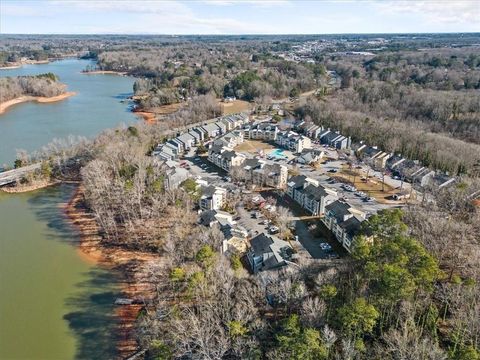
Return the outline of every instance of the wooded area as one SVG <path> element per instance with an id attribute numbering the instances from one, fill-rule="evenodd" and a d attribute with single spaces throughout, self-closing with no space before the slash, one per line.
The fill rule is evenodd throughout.
<path id="1" fill-rule="evenodd" d="M 66 85 L 59 82 L 57 76 L 51 73 L 47 73 L 34 76 L 4 77 L 0 78 L 0 102 L 4 102 L 22 96 L 32 96 L 51 97 L 60 95 L 66 92 Z"/>

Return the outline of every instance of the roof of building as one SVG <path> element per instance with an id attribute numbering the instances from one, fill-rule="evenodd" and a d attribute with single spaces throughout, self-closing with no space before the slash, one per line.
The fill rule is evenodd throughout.
<path id="1" fill-rule="evenodd" d="M 230 160 L 238 155 L 235 151 L 230 150 L 226 150 L 221 153 L 222 158 Z"/>
<path id="2" fill-rule="evenodd" d="M 334 217 L 338 220 L 343 221 L 344 216 L 348 215 L 350 214 L 349 210 L 352 206 L 345 201 L 337 200 L 330 204 L 325 207 L 326 211 L 332 213 Z"/>
<path id="3" fill-rule="evenodd" d="M 245 168 L 250 169 L 254 169 L 259 166 L 260 166 L 261 163 L 259 159 L 255 158 L 251 158 L 245 160 L 242 165 Z"/>
<path id="4" fill-rule="evenodd" d="M 306 181 L 307 177 L 303 175 L 297 175 L 288 179 L 288 181 L 287 185 L 290 187 L 296 187 L 294 188 L 302 187 Z"/>
<path id="5" fill-rule="evenodd" d="M 183 142 L 185 142 L 190 141 L 190 142 L 195 140 L 193 136 L 189 133 L 184 133 L 177 137 L 177 139 Z"/>
<path id="6" fill-rule="evenodd" d="M 250 243 L 252 252 L 255 257 L 264 257 L 263 268 L 266 269 L 273 268 L 279 265 L 291 257 L 291 247 L 289 243 L 278 238 L 274 236 L 261 233 L 251 239 Z M 264 256 L 272 253 L 273 256 Z"/>
<path id="7" fill-rule="evenodd" d="M 351 238 L 356 235 L 359 231 L 361 227 L 361 221 L 354 216 L 353 216 L 348 219 L 347 220 L 340 223 L 339 226 L 342 227 L 347 234 Z"/>
<path id="8" fill-rule="evenodd" d="M 219 129 L 220 128 L 213 123 L 210 123 L 203 126 L 203 128 L 209 132 L 214 131 L 218 131 Z"/>
<path id="9" fill-rule="evenodd" d="M 199 223 L 206 226 L 210 226 L 213 223 L 218 221 L 215 217 L 216 213 L 217 214 L 216 210 L 205 210 L 200 213 L 199 219 Z"/>
<path id="10" fill-rule="evenodd" d="M 322 197 L 326 197 L 330 193 L 327 193 L 324 187 L 320 185 L 318 186 L 312 185 L 314 184 L 309 184 L 309 185 L 305 187 L 304 192 L 307 197 L 312 200 L 315 200 L 320 201 Z"/>

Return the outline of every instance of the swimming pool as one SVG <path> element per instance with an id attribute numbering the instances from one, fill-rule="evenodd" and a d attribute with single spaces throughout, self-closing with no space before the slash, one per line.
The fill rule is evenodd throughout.
<path id="1" fill-rule="evenodd" d="M 268 156 L 268 157 L 280 159 L 285 158 L 287 158 L 286 154 L 285 156 L 284 154 L 284 150 L 280 149 L 274 149 Z"/>

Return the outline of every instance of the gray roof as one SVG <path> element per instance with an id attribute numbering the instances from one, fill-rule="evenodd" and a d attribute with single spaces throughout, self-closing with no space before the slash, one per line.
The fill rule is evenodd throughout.
<path id="1" fill-rule="evenodd" d="M 237 156 L 236 152 L 235 151 L 231 151 L 227 150 L 228 151 L 224 151 L 221 155 L 222 155 L 222 158 L 228 159 L 230 160 L 236 156 Z"/>
<path id="2" fill-rule="evenodd" d="M 347 234 L 349 236 L 352 238 L 354 236 L 358 233 L 361 227 L 361 221 L 359 220 L 354 216 L 339 224 L 340 228 L 341 226 Z"/>
<path id="3" fill-rule="evenodd" d="M 202 187 L 202 197 L 203 197 L 207 198 L 212 197 L 216 190 L 216 187 L 212 185 L 206 187 Z"/>
<path id="4" fill-rule="evenodd" d="M 287 183 L 289 187 L 300 188 L 298 187 L 303 187 L 304 183 L 305 184 L 307 177 L 303 175 L 297 175 L 288 179 L 288 183 Z"/>
<path id="5" fill-rule="evenodd" d="M 249 168 L 254 169 L 259 166 L 260 166 L 260 161 L 258 159 L 254 158 L 250 159 L 246 159 L 243 163 L 242 165 L 245 169 L 245 167 L 251 167 Z"/>
<path id="6" fill-rule="evenodd" d="M 212 146 L 209 148 L 209 152 L 218 153 L 222 153 L 220 152 L 224 149 L 224 145 L 223 144 L 219 144 L 214 142 Z"/>
<path id="7" fill-rule="evenodd" d="M 188 133 L 183 133 L 183 134 L 177 137 L 177 139 L 185 143 L 188 142 L 195 141 L 195 137 Z"/>
<path id="8" fill-rule="evenodd" d="M 328 194 L 323 186 L 317 186 L 310 184 L 304 189 L 305 197 L 306 195 L 309 199 L 314 200 L 320 201 L 322 197 L 325 197 L 330 194 Z"/>
<path id="9" fill-rule="evenodd" d="M 205 210 L 207 211 L 202 211 L 199 218 L 199 223 L 203 225 L 208 226 L 213 222 L 216 222 L 217 220 L 215 217 L 216 213 L 217 214 L 216 210 Z"/>
<path id="10" fill-rule="evenodd" d="M 264 269 L 272 268 L 289 259 L 291 255 L 291 248 L 288 242 L 281 240 L 274 236 L 261 233 L 251 239 L 250 243 L 252 252 L 255 257 L 263 257 L 265 261 L 264 262 Z M 273 256 L 268 257 L 269 254 L 272 254 Z"/>
<path id="11" fill-rule="evenodd" d="M 339 221 L 343 221 L 343 220 L 345 216 L 350 214 L 349 210 L 352 206 L 346 202 L 339 200 L 337 200 L 330 204 L 325 207 L 326 211 L 332 213 L 335 218 Z"/>
<path id="12" fill-rule="evenodd" d="M 219 129 L 219 127 L 213 123 L 209 123 L 209 124 L 203 126 L 204 129 L 208 131 L 206 132 L 218 131 Z"/>

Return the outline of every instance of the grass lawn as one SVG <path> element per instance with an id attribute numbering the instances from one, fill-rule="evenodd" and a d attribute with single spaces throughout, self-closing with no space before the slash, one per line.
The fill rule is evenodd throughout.
<path id="1" fill-rule="evenodd" d="M 258 153 L 259 150 L 264 150 L 264 153 L 267 154 L 271 151 L 275 149 L 276 149 L 276 147 L 272 145 L 262 141 L 256 140 L 245 140 L 245 141 L 237 146 L 234 150 L 237 151 L 242 152 L 246 152 L 254 154 Z"/>

